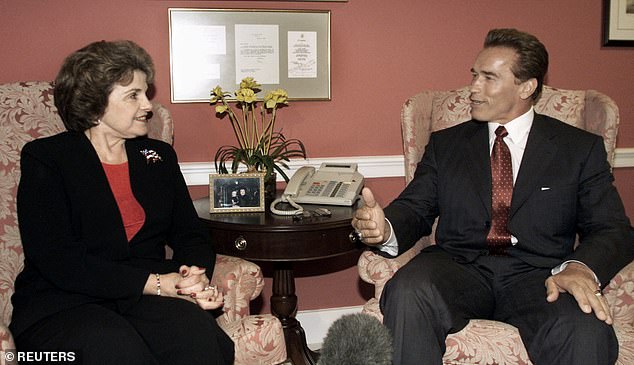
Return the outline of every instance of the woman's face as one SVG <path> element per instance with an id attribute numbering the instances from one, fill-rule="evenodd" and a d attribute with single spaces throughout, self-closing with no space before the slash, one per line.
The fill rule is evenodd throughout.
<path id="1" fill-rule="evenodd" d="M 133 75 L 133 79 L 131 83 L 127 85 L 115 84 L 108 98 L 108 104 L 104 113 L 100 119 L 99 128 L 103 128 L 106 133 L 119 138 L 134 138 L 140 136 L 146 135 L 148 131 L 147 125 L 148 121 L 147 116 L 152 106 L 146 95 L 148 87 L 145 73 L 136 70 Z"/>

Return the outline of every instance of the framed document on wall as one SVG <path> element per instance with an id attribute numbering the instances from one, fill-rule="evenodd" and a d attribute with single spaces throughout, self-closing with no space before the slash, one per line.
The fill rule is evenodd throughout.
<path id="1" fill-rule="evenodd" d="M 239 86 L 241 80 L 246 77 L 252 77 L 262 85 L 262 90 L 285 89 L 291 100 L 330 100 L 330 10 L 256 10 L 234 9 L 230 10 L 169 8 L 170 48 L 171 98 L 172 103 L 209 102 L 211 89 L 219 85 L 225 91 L 233 93 Z"/>

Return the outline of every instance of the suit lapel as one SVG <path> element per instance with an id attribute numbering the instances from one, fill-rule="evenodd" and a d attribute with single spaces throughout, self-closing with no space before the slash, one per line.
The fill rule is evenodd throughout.
<path id="1" fill-rule="evenodd" d="M 515 183 L 511 205 L 510 217 L 512 218 L 515 213 L 532 193 L 536 192 L 539 186 L 540 180 L 534 177 L 542 176 L 545 170 L 547 170 L 557 150 L 557 147 L 553 140 L 556 136 L 552 129 L 548 127 L 548 122 L 545 117 L 536 113 L 528 138 L 526 148 L 524 152 L 519 172 Z"/>
<path id="2" fill-rule="evenodd" d="M 481 122 L 476 122 L 476 126 L 471 134 L 467 136 L 467 140 L 465 153 L 466 153 L 465 159 L 471 163 L 467 164 L 472 181 L 483 205 L 489 215 L 491 214 L 491 187 L 490 164 L 490 158 L 488 144 L 488 128 L 487 123 Z"/>

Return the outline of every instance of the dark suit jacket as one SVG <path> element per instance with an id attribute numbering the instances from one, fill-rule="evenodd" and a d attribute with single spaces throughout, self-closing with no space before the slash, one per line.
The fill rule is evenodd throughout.
<path id="1" fill-rule="evenodd" d="M 521 166 L 514 186 L 508 230 L 520 241 L 507 252 L 536 267 L 553 268 L 565 260 L 573 259 L 585 262 L 595 273 L 604 285 L 623 267 L 634 259 L 634 234 L 618 194 L 612 183 L 613 179 L 602 139 L 598 136 L 571 126 L 547 116 L 536 114 L 529 135 Z M 487 254 L 486 237 L 490 227 L 491 215 L 491 183 L 488 127 L 486 123 L 472 120 L 456 126 L 433 133 L 412 181 L 399 196 L 385 209 L 386 217 L 390 220 L 399 243 L 399 253 L 406 251 L 421 237 L 431 233 L 432 225 L 437 216 L 436 241 L 438 245 L 464 262 L 472 261 L 480 255 Z M 576 233 L 580 238 L 580 245 L 574 250 Z"/>
<path id="2" fill-rule="evenodd" d="M 11 329 L 16 336 L 29 326 L 46 316 L 84 303 L 101 302 L 112 302 L 122 311 L 139 299 L 149 274 L 176 272 L 181 264 L 196 265 L 206 268 L 209 276 L 213 272 L 215 257 L 207 231 L 199 221 L 177 162 L 176 154 L 170 145 L 160 141 L 144 138 L 126 141 L 132 191 L 147 215 L 145 224 L 130 242 L 127 241 L 120 212 L 96 152 L 83 133 L 65 132 L 54 136 L 33 141 L 24 146 L 21 156 L 22 174 L 18 189 L 17 204 L 20 231 L 25 257 L 25 268 L 17 277 L 12 301 L 14 308 Z M 157 151 L 163 161 L 149 162 L 140 151 L 145 149 Z M 165 244 L 174 250 L 173 260 L 165 260 Z"/>

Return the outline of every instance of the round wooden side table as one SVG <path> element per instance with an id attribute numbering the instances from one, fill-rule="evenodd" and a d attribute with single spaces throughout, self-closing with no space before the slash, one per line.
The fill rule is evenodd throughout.
<path id="1" fill-rule="evenodd" d="M 274 215 L 268 211 L 252 213 L 209 213 L 209 198 L 201 198 L 193 202 L 199 217 L 209 229 L 216 252 L 253 261 L 268 261 L 273 263 L 273 282 L 271 302 L 271 312 L 281 321 L 284 331 L 288 357 L 295 364 L 316 364 L 318 355 L 307 347 L 304 331 L 296 317 L 298 299 L 295 293 L 295 286 L 293 264 L 299 262 L 333 257 L 346 254 L 363 248 L 362 244 L 351 242 L 349 236 L 352 231 L 351 222 L 352 213 L 357 206 L 349 207 L 313 205 L 304 205 L 305 210 L 312 211 L 318 208 L 327 208 L 332 214 L 328 216 L 295 217 Z"/>

